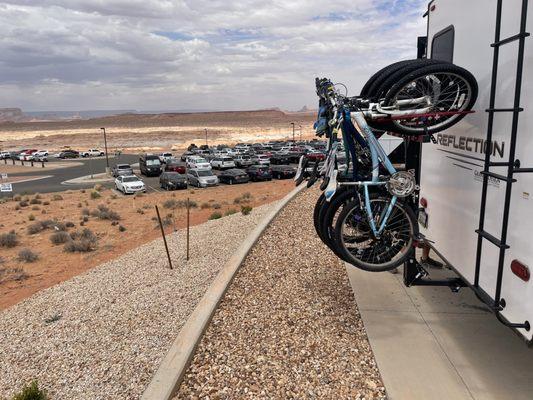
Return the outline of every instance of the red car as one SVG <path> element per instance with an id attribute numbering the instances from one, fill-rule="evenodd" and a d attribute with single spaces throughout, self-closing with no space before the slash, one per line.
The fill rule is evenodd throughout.
<path id="1" fill-rule="evenodd" d="M 166 163 L 165 167 L 165 171 L 168 172 L 176 172 L 180 174 L 186 174 L 186 167 L 185 163 L 175 160 L 171 160 Z"/>
<path id="2" fill-rule="evenodd" d="M 324 153 L 318 152 L 310 152 L 306 154 L 307 158 L 311 161 L 321 161 L 325 160 L 326 157 Z"/>

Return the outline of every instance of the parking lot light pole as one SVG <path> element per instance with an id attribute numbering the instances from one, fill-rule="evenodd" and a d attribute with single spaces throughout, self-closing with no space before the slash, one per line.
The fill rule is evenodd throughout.
<path id="1" fill-rule="evenodd" d="M 293 140 L 293 144 L 295 141 L 295 123 L 293 122 L 289 123 L 292 125 L 292 130 Z"/>
<path id="2" fill-rule="evenodd" d="M 99 128 L 103 131 L 104 138 L 105 152 L 106 160 L 107 172 L 109 171 L 109 167 L 108 150 L 107 145 L 106 132 L 105 127 L 101 127 L 103 128 Z"/>

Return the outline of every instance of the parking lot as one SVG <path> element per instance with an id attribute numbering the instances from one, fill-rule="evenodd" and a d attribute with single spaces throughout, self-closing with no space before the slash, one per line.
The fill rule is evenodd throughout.
<path id="1" fill-rule="evenodd" d="M 29 166 L 30 162 L 26 162 L 23 168 L 19 160 L 13 165 L 13 160 L 0 160 L 0 172 L 8 174 L 9 182 L 13 182 L 12 187 L 14 191 L 0 193 L 0 196 L 9 196 L 13 194 L 58 192 L 70 189 L 77 189 L 90 188 L 96 183 L 110 188 L 114 186 L 113 180 L 98 179 L 93 181 L 89 179 L 82 180 L 78 178 L 96 176 L 105 172 L 107 165 L 111 168 L 117 164 L 129 164 L 133 167 L 134 173 L 144 181 L 147 192 L 160 191 L 159 176 L 148 177 L 141 174 L 139 168 L 139 154 L 120 154 L 118 155 L 109 155 L 108 160 L 103 156 L 96 157 L 65 159 L 58 159 L 50 157 L 48 162 L 44 163 L 44 168 L 37 161 L 33 167 Z M 268 152 L 268 157 L 277 157 L 282 153 L 278 150 Z M 212 168 L 213 174 L 218 176 L 223 172 L 219 169 Z M 292 157 L 289 166 L 296 168 L 295 157 Z M 173 156 L 179 161 L 182 152 L 176 152 Z M 205 156 L 205 152 L 198 151 L 200 156 Z M 242 184 L 253 184 L 252 181 Z M 285 148 L 283 154 L 287 154 Z M 62 165 L 56 168 L 58 164 Z M 163 163 L 163 171 L 165 166 Z"/>

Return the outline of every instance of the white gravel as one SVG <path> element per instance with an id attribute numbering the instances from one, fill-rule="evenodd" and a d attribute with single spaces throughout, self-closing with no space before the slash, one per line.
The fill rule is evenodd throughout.
<path id="1" fill-rule="evenodd" d="M 191 261 L 185 262 L 185 231 L 180 231 L 168 236 L 175 269 L 169 270 L 162 240 L 153 241 L 68 281 L 43 291 L 0 313 L 0 398 L 9 397 L 25 383 L 37 378 L 40 386 L 46 388 L 53 399 L 135 399 L 139 398 L 180 329 L 213 279 L 242 241 L 268 212 L 274 203 L 254 209 L 248 217 L 238 213 L 191 228 Z"/>
<path id="2" fill-rule="evenodd" d="M 216 312 L 199 346 L 175 399 L 366 399 L 386 399 L 385 390 L 359 314 L 343 263 L 323 244 L 315 233 L 312 220 L 313 207 L 320 192 L 315 189 L 302 192 L 284 208 L 263 234 L 244 262 Z"/>

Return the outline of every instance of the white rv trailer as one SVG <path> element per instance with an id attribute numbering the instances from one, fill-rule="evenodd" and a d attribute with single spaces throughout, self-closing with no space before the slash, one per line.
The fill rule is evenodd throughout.
<path id="1" fill-rule="evenodd" d="M 533 324 L 533 280 L 529 280 L 528 266 L 533 269 L 533 174 L 526 170 L 533 167 L 533 39 L 527 37 L 523 40 L 524 52 L 520 105 L 524 110 L 519 113 L 515 156 L 524 170 L 514 174 L 510 200 L 506 243 L 497 243 L 501 237 L 505 203 L 506 181 L 496 176 L 487 176 L 488 183 L 483 231 L 493 235 L 482 238 L 478 278 L 476 283 L 476 262 L 480 216 L 485 150 L 490 152 L 492 161 L 503 165 L 490 167 L 490 172 L 507 177 L 508 167 L 503 164 L 508 161 L 511 144 L 513 112 L 494 112 L 492 141 L 486 142 L 489 113 L 493 59 L 498 0 L 434 0 L 429 3 L 426 15 L 428 24 L 427 57 L 451 61 L 473 73 L 479 83 L 479 93 L 474 114 L 467 115 L 460 123 L 445 131 L 435 135 L 437 142 L 423 145 L 420 174 L 421 206 L 426 202 L 427 227 L 420 230 L 437 250 L 461 277 L 489 305 L 497 296 L 500 245 L 509 247 L 504 253 L 501 281 L 501 312 L 495 312 L 500 321 L 513 328 L 531 345 L 533 334 L 533 326 L 528 331 L 527 324 Z M 510 40 L 507 44 L 499 46 L 499 56 L 494 107 L 508 109 L 514 106 L 520 40 Z M 502 0 L 500 40 L 511 38 L 519 33 L 521 24 L 523 0 Z M 533 10 L 529 8 L 527 15 L 526 33 L 533 30 Z"/>

